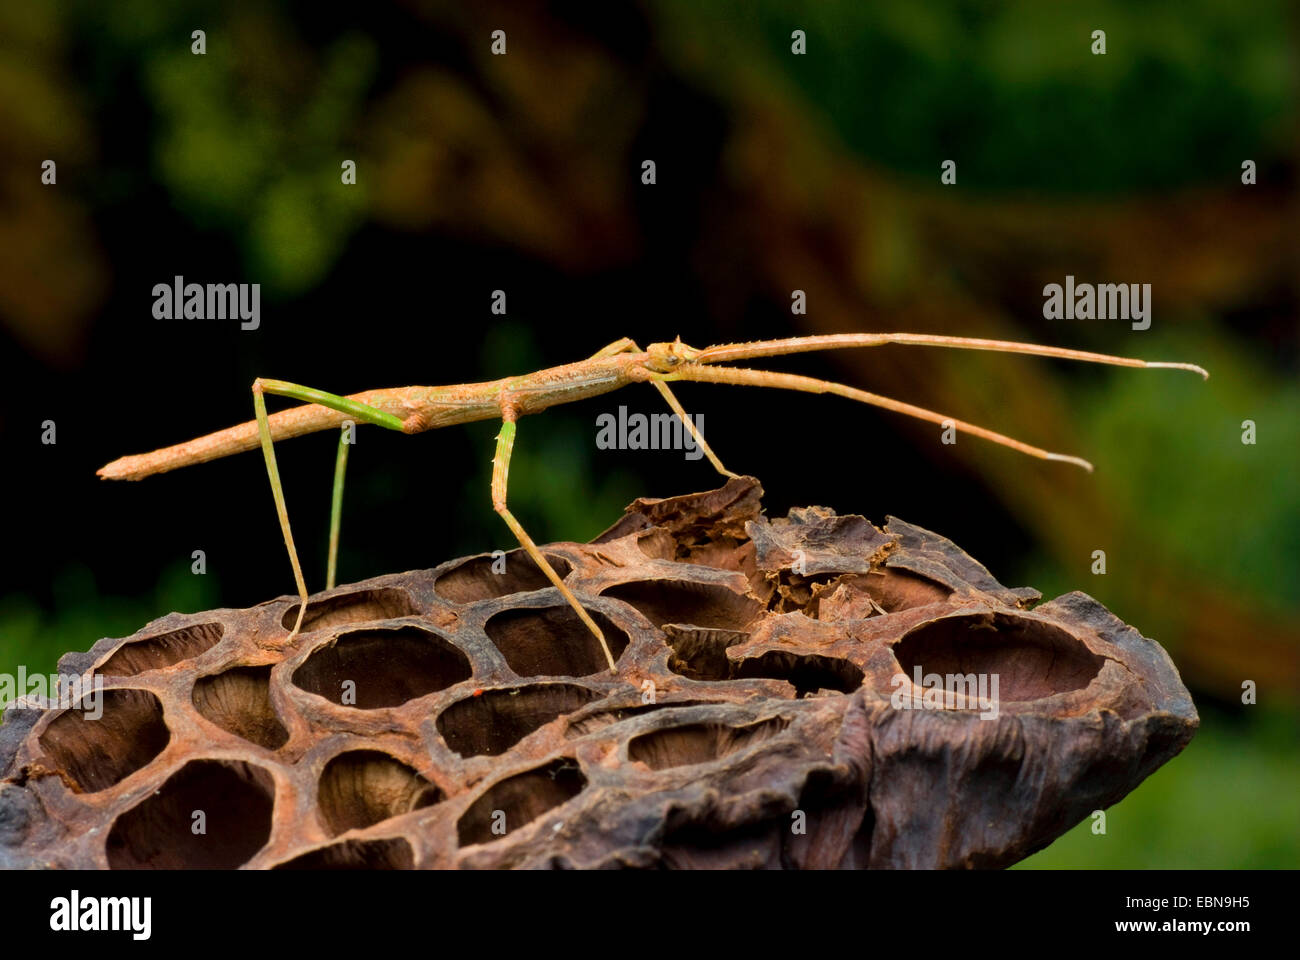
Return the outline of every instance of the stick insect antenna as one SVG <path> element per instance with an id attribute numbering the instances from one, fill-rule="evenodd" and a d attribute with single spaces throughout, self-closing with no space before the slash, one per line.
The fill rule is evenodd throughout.
<path id="1" fill-rule="evenodd" d="M 1151 361 L 1065 348 L 1019 342 L 937 335 L 902 333 L 883 334 L 835 334 L 721 345 L 695 350 L 688 349 L 682 354 L 686 359 L 703 364 L 723 363 L 737 360 L 850 347 L 869 347 L 887 344 L 918 345 L 1012 353 L 1138 368 L 1159 368 L 1188 370 L 1208 379 L 1209 373 L 1198 365 L 1187 363 Z"/>
<path id="2" fill-rule="evenodd" d="M 712 367 L 693 364 L 684 364 L 670 374 L 662 375 L 666 380 L 686 380 L 770 387 L 813 393 L 829 393 L 942 425 L 951 425 L 959 431 L 982 438 L 1036 458 L 1073 464 L 1091 472 L 1095 469 L 1091 463 L 1081 458 L 1045 450 L 993 431 L 924 408 L 841 384 L 805 376 L 744 368 Z"/>

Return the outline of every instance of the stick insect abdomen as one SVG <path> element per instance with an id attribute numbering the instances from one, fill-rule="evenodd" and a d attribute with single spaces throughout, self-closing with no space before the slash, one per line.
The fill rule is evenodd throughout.
<path id="1" fill-rule="evenodd" d="M 259 427 L 254 420 L 146 454 L 126 456 L 107 464 L 97 472 L 104 479 L 135 480 L 258 448 L 260 444 Z M 491 401 L 494 391 L 484 391 L 484 403 L 475 404 L 467 397 L 449 398 L 441 403 L 433 398 L 439 390 L 452 388 L 405 387 L 361 392 L 346 398 L 393 415 L 404 421 L 416 415 L 426 418 L 427 424 L 408 432 L 449 424 L 489 418 L 498 415 L 498 407 Z M 278 441 L 338 427 L 355 418 L 350 413 L 319 404 L 306 404 L 271 414 L 268 419 L 272 439 Z M 454 389 L 468 393 L 466 386 Z M 472 385 L 487 388 L 489 384 Z"/>
<path id="2" fill-rule="evenodd" d="M 447 426 L 501 417 L 503 399 L 520 415 L 535 413 L 557 404 L 607 393 L 633 381 L 626 371 L 639 355 L 623 355 L 550 368 L 525 377 L 450 386 L 387 388 L 353 394 L 345 397 L 396 417 L 404 423 L 404 432 L 416 433 Z M 148 453 L 119 458 L 97 472 L 104 479 L 135 480 L 258 448 L 260 441 L 257 421 L 249 421 L 202 437 Z M 281 441 L 336 427 L 353 418 L 349 413 L 320 404 L 307 404 L 272 414 L 268 418 L 272 441 Z"/>

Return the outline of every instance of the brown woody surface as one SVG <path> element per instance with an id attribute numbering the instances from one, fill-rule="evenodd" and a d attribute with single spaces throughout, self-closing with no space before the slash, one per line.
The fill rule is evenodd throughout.
<path id="1" fill-rule="evenodd" d="M 557 543 L 543 548 L 605 630 L 618 661 L 618 677 L 608 676 L 598 644 L 520 550 L 506 555 L 504 574 L 489 554 L 347 585 L 313 597 L 301 635 L 287 643 L 297 604 L 287 596 L 249 609 L 168 615 L 126 639 L 107 639 L 60 660 L 60 673 L 104 677 L 104 716 L 92 722 L 79 711 L 10 708 L 0 734 L 0 866 L 289 868 L 528 867 L 1001 867 L 1039 849 L 1091 812 L 1116 802 L 1188 743 L 1197 726 L 1196 712 L 1166 652 L 1080 592 L 1042 604 L 1033 589 L 1007 589 L 947 539 L 892 518 L 880 529 L 861 518 L 808 507 L 776 521 L 761 516 L 758 482 L 745 477 L 703 494 L 634 503 L 622 519 L 591 544 Z M 999 675 L 997 718 L 982 719 L 980 709 L 897 709 L 893 677 L 922 673 Z M 201 809 L 206 832 L 191 829 Z"/>

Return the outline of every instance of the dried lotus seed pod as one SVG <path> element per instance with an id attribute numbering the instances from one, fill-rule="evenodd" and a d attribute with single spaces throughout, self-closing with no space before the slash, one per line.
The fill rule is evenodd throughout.
<path id="1" fill-rule="evenodd" d="M 775 521 L 761 516 L 758 482 L 742 477 L 706 493 L 633 503 L 621 520 L 590 544 L 554 543 L 542 548 L 605 632 L 619 669 L 610 677 L 597 642 L 523 552 L 478 556 L 335 588 L 311 598 L 302 632 L 288 644 L 298 602 L 288 596 L 247 609 L 167 615 L 130 636 L 62 657 L 59 672 L 102 687 L 98 718 L 81 704 L 9 707 L 0 734 L 0 867 L 313 868 L 687 867 L 906 868 L 1006 866 L 1041 848 L 1093 811 L 1115 803 L 1188 743 L 1199 720 L 1166 652 L 1080 592 L 1043 603 L 1032 589 L 1008 589 L 947 539 L 893 518 L 879 529 L 863 518 L 807 507 Z"/>

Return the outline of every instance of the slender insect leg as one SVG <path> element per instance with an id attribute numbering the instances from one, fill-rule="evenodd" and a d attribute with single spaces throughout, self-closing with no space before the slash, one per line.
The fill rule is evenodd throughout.
<path id="1" fill-rule="evenodd" d="M 988 429 L 953 418 L 931 410 L 834 382 L 804 376 L 744 368 L 691 365 L 662 376 L 671 380 L 686 380 L 769 387 L 813 393 L 829 393 L 941 425 L 951 424 L 956 430 L 999 444 L 1036 458 L 1074 464 L 1092 473 L 1093 465 L 1082 458 L 1050 452 Z"/>
<path id="2" fill-rule="evenodd" d="M 293 539 L 274 451 L 266 410 L 262 385 L 255 381 L 253 388 L 254 403 L 262 449 L 285 545 L 289 555 L 300 600 L 298 617 L 289 639 L 297 635 L 306 611 L 308 594 Z"/>
<path id="3" fill-rule="evenodd" d="M 560 592 L 563 597 L 599 642 L 612 674 L 618 673 L 614 659 L 601 629 L 581 605 L 528 534 L 507 507 L 508 474 L 516 430 L 515 414 L 508 410 L 503 410 L 503 421 L 501 430 L 497 437 L 497 445 L 493 463 L 492 496 L 494 509 L 503 519 L 531 558 Z"/>
<path id="4" fill-rule="evenodd" d="M 704 453 L 718 472 L 725 476 L 733 478 L 739 476 L 724 467 L 697 429 L 692 419 L 686 412 L 667 384 L 657 379 L 652 379 L 651 382 L 681 421 L 698 446 Z M 610 344 L 600 350 L 589 359 L 598 359 L 626 352 L 641 352 L 641 348 L 630 338 L 625 337 Z"/>
<path id="5" fill-rule="evenodd" d="M 348 456 L 351 425 L 345 424 L 341 427 L 336 459 L 331 504 L 329 541 L 327 567 L 326 589 L 332 589 L 335 585 L 336 579 L 338 546 L 339 542 L 343 493 Z"/>
<path id="6" fill-rule="evenodd" d="M 308 594 L 291 530 L 264 400 L 264 393 L 270 393 L 321 405 L 351 414 L 360 420 L 402 431 L 402 419 L 363 403 L 321 391 L 282 381 L 259 378 L 254 383 L 252 389 L 260 439 L 283 537 L 293 570 L 300 599 L 300 608 L 295 625 L 289 636 L 290 641 L 299 633 L 307 607 Z M 341 472 L 336 468 L 336 493 L 341 503 Z"/>
<path id="7" fill-rule="evenodd" d="M 650 383 L 658 390 L 670 407 L 679 418 L 698 446 L 703 451 L 717 471 L 727 477 L 736 478 L 738 474 L 726 469 L 708 445 L 703 436 L 697 429 L 691 417 L 683 408 L 667 384 L 657 379 L 651 379 Z"/>
<path id="8" fill-rule="evenodd" d="M 607 345 L 588 358 L 590 360 L 600 359 L 604 358 L 622 353 L 635 351 L 640 353 L 640 349 L 631 338 L 624 337 Z"/>

